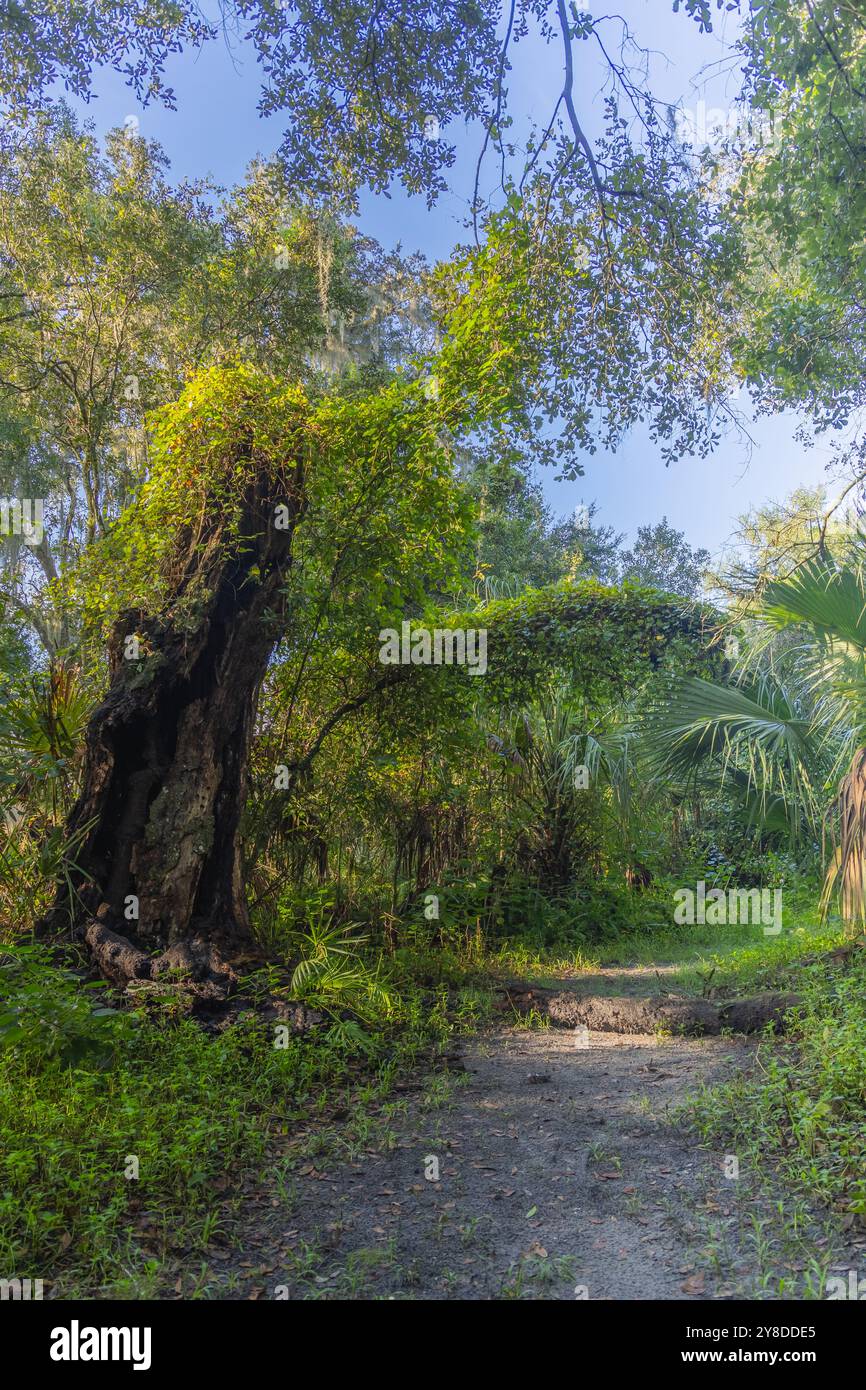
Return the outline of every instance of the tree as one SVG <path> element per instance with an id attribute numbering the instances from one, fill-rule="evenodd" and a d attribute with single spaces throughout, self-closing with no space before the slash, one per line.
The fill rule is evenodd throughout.
<path id="1" fill-rule="evenodd" d="M 771 137 L 722 154 L 723 175 L 730 186 L 723 215 L 728 229 L 728 298 L 741 307 L 731 322 L 731 358 L 761 411 L 799 407 L 807 417 L 804 434 L 855 426 L 853 442 L 839 453 L 842 473 L 861 489 L 866 473 L 863 441 L 856 427 L 864 399 L 863 357 L 866 344 L 866 318 L 861 290 L 863 269 L 862 227 L 866 180 L 862 150 L 866 59 L 863 47 L 863 16 L 857 4 L 812 0 L 806 5 L 743 5 L 743 29 L 739 47 L 744 60 L 743 100 L 770 129 Z M 708 3 L 688 7 L 707 19 Z"/>
<path id="2" fill-rule="evenodd" d="M 245 863 L 258 900 L 290 900 L 311 881 L 367 897 L 371 883 L 390 886 L 390 911 L 401 910 L 431 882 L 456 875 L 459 884 L 471 863 L 473 880 L 486 866 L 515 864 L 515 841 L 525 842 L 525 804 L 507 794 L 515 728 L 520 729 L 524 711 L 547 706 L 552 683 L 570 690 L 570 707 L 588 711 L 583 728 L 598 731 L 598 709 L 608 710 L 670 663 L 686 669 L 704 669 L 704 614 L 674 598 L 635 588 L 623 592 L 583 579 L 452 613 L 428 602 L 413 623 L 485 631 L 489 666 L 482 681 L 458 667 L 403 667 L 404 679 L 386 680 L 370 649 L 369 631 L 322 588 L 314 611 L 323 615 L 322 635 L 298 640 L 298 628 L 277 650 L 264 687 L 252 777 L 253 799 L 245 825 Z M 273 767 L 282 761 L 292 793 L 273 794 Z M 580 793 L 578 810 L 589 812 L 596 796 Z M 561 847 L 578 860 L 577 847 Z"/>
<path id="3" fill-rule="evenodd" d="M 518 446 L 579 475 L 579 450 L 616 444 L 633 422 L 645 418 L 669 457 L 709 450 L 717 432 L 708 405 L 728 368 L 713 324 L 720 299 L 713 281 L 714 220 L 650 102 L 615 63 L 616 81 L 639 112 L 640 145 L 634 144 L 611 99 L 607 133 L 594 153 L 582 131 L 574 104 L 573 45 L 598 37 L 592 16 L 571 15 L 561 1 L 536 12 L 545 37 L 559 45 L 564 74 L 562 100 L 519 174 L 503 172 L 499 209 L 475 208 L 474 239 L 423 286 L 441 342 L 423 346 L 393 379 L 351 367 L 322 401 L 246 371 L 245 358 L 324 385 L 278 349 L 283 315 L 291 315 L 292 293 L 273 284 L 273 259 L 261 255 L 278 201 L 258 173 L 215 233 L 206 213 L 202 233 L 216 241 L 207 276 L 192 275 L 194 316 L 167 317 L 174 354 L 163 370 L 195 368 L 229 353 L 236 364 L 197 378 L 162 421 L 140 497 L 123 510 L 103 507 L 105 489 L 91 486 L 106 458 L 87 441 L 81 481 L 94 522 L 65 592 L 81 583 L 89 632 L 107 601 L 96 577 L 110 554 L 140 587 L 110 628 L 110 688 L 88 726 L 83 795 L 68 828 L 77 866 L 53 916 L 83 921 L 102 967 L 119 979 L 184 961 L 217 991 L 226 987 L 222 958 L 250 949 L 237 842 L 256 696 L 282 628 L 290 648 L 314 650 L 319 611 L 306 592 L 292 593 L 299 545 L 330 533 L 316 498 L 319 478 L 331 478 L 330 491 L 414 506 L 419 540 L 439 533 L 438 494 L 425 470 L 482 430 L 509 431 Z M 292 122 L 277 179 L 318 201 L 292 232 L 300 286 L 316 285 L 322 320 L 334 305 L 342 265 L 350 297 L 357 258 L 337 217 L 365 179 L 380 187 L 395 176 L 433 196 L 449 151 L 415 126 L 435 96 L 442 114 L 482 115 L 488 146 L 506 160 L 504 99 L 509 48 L 534 9 L 524 5 L 499 45 L 492 9 L 483 4 L 406 13 L 403 5 L 293 11 L 269 2 L 226 11 L 250 19 L 267 71 L 286 84 L 272 98 L 290 105 Z M 167 11 L 157 0 L 130 16 L 93 3 L 71 14 L 42 16 L 47 32 L 17 9 L 0 58 L 0 88 L 16 102 L 61 74 L 85 92 L 94 61 L 130 62 L 140 93 L 162 95 L 161 62 L 171 46 L 205 39 L 185 4 Z M 48 323 L 54 334 L 71 333 L 79 356 L 101 344 L 78 331 L 77 292 L 89 296 L 92 276 L 114 266 L 110 239 L 96 238 L 100 253 Z M 85 417 L 104 426 L 112 411 L 122 354 L 96 373 L 101 395 Z M 151 945 L 167 948 L 159 965 L 113 932 L 135 910 Z M 388 547 L 378 527 L 368 561 L 383 608 L 391 585 Z M 345 630 L 356 593 L 337 587 L 346 611 L 327 605 L 325 621 Z M 371 697 L 350 679 L 335 712 L 349 712 Z M 328 731 L 328 719 L 289 776 L 299 780 Z M 298 356 L 323 325 L 307 315 L 299 332 Z M 533 662 L 523 651 L 508 678 L 515 690 Z M 641 627 L 634 639 L 655 660 L 657 633 Z M 287 512 L 285 532 L 271 525 L 279 507 Z M 197 769 L 197 795 L 189 798 L 189 768 Z M 431 564 L 428 594 L 442 589 Z M 155 334 L 145 355 L 161 360 Z M 251 265 L 238 248 L 258 248 Z M 104 188 L 111 213 L 115 179 Z M 196 360 L 177 350 L 192 342 Z"/>
<path id="4" fill-rule="evenodd" d="M 730 299 L 742 307 L 731 338 L 731 359 L 762 410 L 799 407 L 809 415 L 804 432 L 851 429 L 852 441 L 838 456 L 848 483 L 830 508 L 806 498 L 759 519 L 751 537 L 757 572 L 732 576 L 742 591 L 753 577 L 764 590 L 755 611 L 793 641 L 814 695 L 816 732 L 842 748 L 849 763 L 834 805 L 835 851 L 825 889 L 825 904 L 838 891 L 844 916 L 863 919 L 865 898 L 863 848 L 864 783 L 862 697 L 864 648 L 862 548 L 840 531 L 839 505 L 846 500 L 862 507 L 866 450 L 859 426 L 864 397 L 863 209 L 864 205 L 863 106 L 866 81 L 863 16 L 858 5 L 811 0 L 808 5 L 743 5 L 744 100 L 772 126 L 772 139 L 723 152 L 713 173 L 728 180 L 725 217 L 730 234 Z M 686 8 L 705 28 L 710 24 L 710 0 L 687 0 Z"/>
<path id="5" fill-rule="evenodd" d="M 698 595 L 710 556 L 705 549 L 693 549 L 685 540 L 684 533 L 676 531 L 664 518 L 654 526 L 647 525 L 638 527 L 636 544 L 631 548 L 622 552 L 619 558 L 619 576 L 621 581 L 629 581 L 654 586 L 666 592 L 679 594 L 686 598 L 693 598 Z"/>
<path id="6" fill-rule="evenodd" d="M 739 680 L 724 684 L 695 676 L 675 678 L 646 715 L 643 734 L 659 779 L 686 792 L 724 787 L 731 795 L 739 823 L 755 836 L 782 836 L 792 848 L 819 834 L 821 812 L 819 791 L 830 766 L 814 723 L 814 709 L 800 686 L 784 673 L 765 668 L 740 674 Z"/>
<path id="7" fill-rule="evenodd" d="M 245 184 L 213 205 L 209 199 L 220 192 L 204 184 L 171 186 L 159 145 L 119 131 L 108 134 L 105 150 L 61 108 L 10 130 L 0 152 L 0 285 L 5 312 L 0 317 L 0 487 L 5 495 L 45 499 L 45 534 L 37 546 L 4 547 L 6 601 L 35 631 L 47 654 L 55 659 L 79 642 L 72 612 L 60 605 L 60 580 L 84 549 L 107 531 L 136 494 L 148 471 L 147 413 L 177 397 L 190 374 L 228 354 L 307 381 L 324 380 L 317 355 L 344 361 L 364 348 L 372 295 L 403 271 L 395 256 L 387 260 L 373 243 L 291 201 L 279 170 L 256 165 Z M 386 303 L 380 313 L 382 350 L 364 350 L 368 384 L 374 381 L 379 360 L 403 352 L 398 313 Z"/>
<path id="8" fill-rule="evenodd" d="M 478 508 L 476 543 L 467 561 L 465 585 L 489 597 L 516 595 L 523 587 L 543 587 L 567 577 L 573 579 L 592 576 L 604 582 L 612 582 L 616 573 L 616 557 L 621 538 L 609 527 L 596 525 L 597 504 L 582 506 L 566 519 L 558 520 L 544 500 L 542 488 L 533 473 L 531 460 L 510 431 L 501 431 L 477 444 L 471 442 L 460 450 L 458 467 Z"/>
<path id="9" fill-rule="evenodd" d="M 175 94 L 162 81 L 167 56 L 223 37 L 251 39 L 265 79 L 260 107 L 263 114 L 285 112 L 289 121 L 281 151 L 290 182 L 310 192 L 351 194 L 360 182 L 385 189 L 398 172 L 408 187 L 434 195 L 444 187 L 439 170 L 453 161 L 454 152 L 437 131 L 453 120 L 488 116 L 501 61 L 496 29 L 500 6 L 487 0 L 454 0 L 408 7 L 399 0 L 373 6 L 363 0 L 341 3 L 285 4 L 278 0 L 223 0 L 219 24 L 207 20 L 194 0 L 145 0 L 133 6 L 90 0 L 69 9 L 41 2 L 25 5 L 4 0 L 0 68 L 0 96 L 16 110 L 41 101 L 52 83 L 61 81 L 79 96 L 88 96 L 95 67 L 107 63 L 127 79 L 141 102 L 156 100 L 173 107 Z M 438 124 L 433 136 L 428 123 L 434 116 Z"/>
<path id="10" fill-rule="evenodd" d="M 719 569 L 707 576 L 707 585 L 723 596 L 730 623 L 750 611 L 755 597 L 772 578 L 785 578 L 805 562 L 832 553 L 839 556 L 845 553 L 856 528 L 857 516 L 853 506 L 844 507 L 845 495 L 828 503 L 826 486 L 799 488 L 783 501 L 769 503 L 739 517 L 731 545 Z"/>
<path id="11" fill-rule="evenodd" d="M 631 422 L 645 418 L 670 457 L 709 449 L 719 433 L 714 416 L 726 410 L 721 388 L 728 367 L 714 325 L 723 297 L 713 277 L 715 216 L 628 58 L 630 36 L 616 17 L 569 10 L 564 1 L 525 0 L 504 9 L 489 0 L 407 8 L 401 0 L 296 6 L 273 0 L 225 0 L 223 23 L 255 45 L 266 79 L 261 110 L 285 113 L 289 122 L 280 157 L 288 187 L 331 216 L 353 206 L 361 186 L 384 190 L 396 179 L 432 200 L 440 193 L 455 150 L 441 134 L 450 120 L 477 121 L 481 127 L 478 171 L 488 157 L 500 171 L 490 207 L 477 194 L 473 202 L 473 239 L 440 287 L 440 300 L 466 297 L 467 275 L 475 282 L 464 327 L 482 331 L 474 356 L 496 349 L 496 330 L 522 328 L 524 369 L 537 360 L 519 421 L 525 436 L 574 475 L 576 449 L 593 447 L 599 410 L 608 444 L 618 441 Z M 166 53 L 216 37 L 192 4 L 144 0 L 134 13 L 91 0 L 69 12 L 11 9 L 9 31 L 0 50 L 0 90 L 17 114 L 25 102 L 42 100 L 51 81 L 60 78 L 87 95 L 96 63 L 109 62 L 125 73 L 142 100 L 172 100 L 160 77 Z M 525 152 L 508 142 L 508 75 L 515 47 L 532 24 L 553 49 L 559 92 L 545 127 L 533 135 Z M 576 49 L 591 43 L 604 58 L 611 81 L 604 136 L 593 149 L 577 116 L 574 77 Z M 455 314 L 445 307 L 437 320 L 464 339 Z M 561 435 L 558 446 L 538 432 L 542 417 Z M 617 53 L 604 40 L 609 24 L 619 29 Z M 484 284 L 493 302 L 479 303 Z M 634 124 L 619 114 L 622 102 Z"/>
<path id="12" fill-rule="evenodd" d="M 807 562 L 786 578 L 768 584 L 762 609 L 768 621 L 777 629 L 806 628 L 813 640 L 805 655 L 808 677 L 818 693 L 816 721 L 826 734 L 841 736 L 840 760 L 847 754 L 850 760 L 847 772 L 841 779 L 832 811 L 833 851 L 825 884 L 824 907 L 837 894 L 844 919 L 866 922 L 866 749 L 866 623 L 866 572 L 862 550 L 853 560 L 840 563 L 831 557 Z"/>
<path id="13" fill-rule="evenodd" d="M 48 653 L 57 654 L 72 640 L 67 615 L 57 609 L 45 592 L 80 548 L 94 540 L 120 511 L 143 474 L 141 412 L 160 390 L 155 380 L 172 352 L 166 336 L 169 308 L 199 259 L 211 250 L 207 223 L 194 190 L 170 191 L 161 176 L 159 156 L 142 141 L 110 140 L 107 158 L 100 158 L 91 139 L 81 138 L 68 114 L 60 111 L 7 134 L 0 161 L 0 279 L 6 312 L 0 325 L 0 353 L 2 474 L 7 494 L 50 499 L 46 534 L 38 545 L 19 550 L 10 575 L 10 600 L 36 629 Z"/>
<path id="14" fill-rule="evenodd" d="M 453 578 L 465 538 L 466 498 L 452 475 L 447 437 L 420 384 L 396 382 L 368 396 L 330 396 L 313 406 L 301 391 L 244 366 L 209 369 L 155 422 L 153 470 L 137 501 L 108 534 L 87 551 L 74 577 L 87 624 L 108 628 L 112 684 L 88 724 L 82 793 L 67 823 L 71 855 L 48 927 L 79 926 L 104 973 L 118 984 L 184 967 L 207 996 L 222 998 L 235 982 L 234 965 L 254 957 L 238 833 L 248 788 L 248 758 L 257 701 L 276 642 L 285 641 L 282 676 L 285 759 L 272 786 L 292 797 L 335 728 L 386 693 L 414 679 L 414 666 L 376 666 L 373 634 Z M 491 698 L 511 703 L 533 692 L 555 663 L 571 668 L 581 689 L 610 688 L 657 664 L 670 644 L 700 642 L 702 616 L 651 592 L 566 587 L 528 602 L 490 606 Z M 430 683 L 448 677 L 454 690 L 474 684 L 464 671 L 421 667 L 418 681 L 430 686 L 426 699 L 414 691 L 412 718 L 419 727 L 442 718 L 449 692 Z M 452 626 L 487 626 L 486 613 L 453 616 Z M 288 743 L 288 720 L 295 719 L 294 746 Z"/>
<path id="15" fill-rule="evenodd" d="M 693 777 L 711 763 L 737 794 L 745 822 L 764 831 L 784 831 L 795 844 L 805 834 L 817 838 L 825 821 L 833 845 L 822 898 L 825 911 L 835 897 L 845 920 L 866 922 L 866 625 L 866 576 L 862 538 L 849 544 L 841 561 L 829 554 L 804 561 L 784 577 L 771 579 L 753 602 L 753 616 L 766 635 L 753 634 L 753 647 L 736 684 L 724 685 L 692 677 L 673 683 L 664 706 L 653 711 L 650 734 L 661 753 L 661 767 L 667 776 Z M 766 632 L 794 638 L 778 657 L 767 643 Z M 844 766 L 833 803 L 825 810 L 821 803 L 821 790 L 832 786 Z"/>
<path id="16" fill-rule="evenodd" d="M 311 405 L 298 387 L 284 385 L 248 366 L 213 368 L 194 381 L 158 419 L 152 472 L 138 501 L 113 531 L 87 553 L 80 582 L 91 620 L 110 625 L 110 689 L 88 724 L 82 793 L 68 821 L 67 836 L 77 847 L 48 925 L 83 924 L 88 943 L 107 976 L 120 983 L 184 966 L 210 991 L 222 994 L 234 978 L 225 963 L 253 952 L 238 833 L 247 790 L 247 766 L 257 698 L 273 650 L 293 606 L 315 606 L 316 592 L 292 586 L 293 571 L 327 570 L 331 587 L 371 583 L 375 609 L 403 602 L 448 552 L 436 537 L 458 530 L 459 506 L 423 392 L 394 386 L 371 397 Z M 377 575 L 377 566 L 389 564 L 386 538 L 408 535 L 405 580 Z M 328 643 L 328 612 L 312 613 L 310 645 Z M 384 667 L 381 682 L 402 679 L 402 667 Z M 132 946 L 113 929 L 126 923 L 139 945 Z M 343 530 L 334 531 L 337 498 L 343 509 Z M 349 525 L 367 541 L 351 548 Z M 143 948 L 164 950 L 156 964 Z M 296 642 L 304 627 L 297 618 L 291 638 Z"/>

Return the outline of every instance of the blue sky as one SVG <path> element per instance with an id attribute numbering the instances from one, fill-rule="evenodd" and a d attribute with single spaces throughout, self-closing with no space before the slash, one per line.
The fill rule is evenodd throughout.
<path id="1" fill-rule="evenodd" d="M 756 420 L 749 426 L 753 442 L 731 435 L 709 460 L 684 460 L 667 468 L 645 432 L 637 428 L 615 456 L 601 452 L 585 459 L 585 478 L 558 484 L 550 473 L 541 472 L 545 495 L 557 512 L 566 514 L 581 502 L 598 501 L 599 519 L 632 537 L 637 526 L 666 517 L 715 557 L 729 544 L 736 516 L 771 499 L 781 499 L 798 486 L 821 483 L 830 454 L 825 442 L 808 451 L 794 439 L 795 417 Z M 167 65 L 167 77 L 176 92 L 178 111 L 138 106 L 130 90 L 111 71 L 97 74 L 94 98 L 83 111 L 100 134 L 135 114 L 142 135 L 162 142 L 177 178 L 210 174 L 225 186 L 239 181 L 253 156 L 269 154 L 279 144 L 280 116 L 262 120 L 256 112 L 261 77 L 252 49 L 220 40 L 198 52 L 177 56 Z M 672 13 L 672 0 L 621 0 L 616 8 L 648 54 L 651 88 L 657 97 L 699 114 L 702 100 L 706 110 L 729 111 L 740 84 L 728 42 L 736 36 L 735 20 L 722 14 L 714 35 L 700 35 L 693 20 Z M 396 188 L 391 198 L 364 197 L 359 225 L 388 247 L 400 242 L 405 250 L 421 249 L 431 258 L 444 256 L 465 235 L 463 227 L 479 144 L 479 131 L 471 128 L 444 132 L 458 147 L 458 161 L 450 175 L 451 191 L 429 212 L 422 198 L 408 199 Z M 523 119 L 547 120 L 561 80 L 560 51 L 531 36 L 517 47 L 509 81 L 510 103 Z M 575 93 L 581 118 L 590 134 L 597 127 L 603 71 L 591 49 L 581 50 Z M 613 46 L 620 26 L 611 20 L 608 47 Z"/>

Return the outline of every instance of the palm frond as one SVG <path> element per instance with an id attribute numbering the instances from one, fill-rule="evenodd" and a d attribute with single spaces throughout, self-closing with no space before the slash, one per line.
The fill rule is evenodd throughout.
<path id="1" fill-rule="evenodd" d="M 762 615 L 769 624 L 779 629 L 798 623 L 809 624 L 820 638 L 851 645 L 861 652 L 866 651 L 866 572 L 861 565 L 843 566 L 829 559 L 805 562 L 784 579 L 771 581 L 763 594 Z"/>
<path id="2" fill-rule="evenodd" d="M 801 814 L 787 814 L 784 821 L 791 831 L 803 816 L 814 827 L 819 816 L 815 792 L 820 764 L 819 749 L 809 717 L 799 710 L 796 699 L 784 686 L 766 677 L 750 688 L 714 683 L 695 677 L 684 677 L 669 685 L 665 703 L 655 706 L 647 720 L 646 741 L 660 779 L 690 785 L 710 769 L 737 791 L 751 823 L 769 830 L 771 823 L 779 824 L 779 802 L 790 802 Z"/>

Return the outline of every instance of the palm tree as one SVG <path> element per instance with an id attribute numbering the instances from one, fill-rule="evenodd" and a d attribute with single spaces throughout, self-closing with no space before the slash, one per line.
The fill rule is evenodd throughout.
<path id="1" fill-rule="evenodd" d="M 758 833 L 783 835 L 793 848 L 805 837 L 819 834 L 821 810 L 815 788 L 823 780 L 820 748 L 801 700 L 791 686 L 765 672 L 754 682 L 726 685 L 686 676 L 670 682 L 665 699 L 654 706 L 645 722 L 645 736 L 658 779 L 693 790 L 709 789 L 721 779 L 738 804 L 742 821 Z"/>
<path id="2" fill-rule="evenodd" d="M 786 825 L 790 840 L 828 829 L 832 848 L 822 898 L 823 912 L 836 897 L 844 920 L 866 922 L 866 538 L 862 538 L 844 562 L 827 555 L 803 563 L 789 577 L 768 583 L 754 612 L 764 639 L 758 638 L 736 684 L 724 685 L 688 677 L 675 683 L 666 708 L 656 712 L 652 734 L 660 766 L 671 776 L 692 776 L 714 761 L 731 788 L 740 793 L 744 813 L 751 823 L 766 831 Z M 788 676 L 780 680 L 772 655 L 773 639 L 782 632 L 790 637 L 782 664 Z M 821 790 L 836 783 L 836 795 L 821 816 Z M 749 679 L 749 667 L 758 669 L 758 678 Z"/>
<path id="3" fill-rule="evenodd" d="M 862 540 L 846 564 L 829 557 L 809 561 L 784 580 L 772 582 L 765 592 L 763 610 L 766 621 L 778 630 L 805 627 L 811 638 L 804 645 L 803 678 L 815 701 L 813 720 L 827 743 L 837 743 L 836 771 L 848 763 L 827 816 L 832 848 L 821 906 L 825 912 L 833 896 L 838 898 L 842 919 L 866 923 L 866 700 L 866 558 Z"/>
<path id="4" fill-rule="evenodd" d="M 646 822 L 649 803 L 645 783 L 640 801 L 636 801 L 636 737 L 632 727 L 633 709 L 627 702 L 593 703 L 564 684 L 550 690 L 513 718 L 504 739 L 491 732 L 488 737 L 489 746 L 503 758 L 508 803 L 520 828 L 518 837 L 526 866 L 532 866 L 544 883 L 557 889 L 565 889 L 586 873 L 597 877 L 611 861 L 620 864 L 629 882 L 649 873 L 638 857 L 637 832 Z"/>
<path id="5" fill-rule="evenodd" d="M 565 687 L 539 698 L 514 718 L 505 741 L 491 734 L 489 745 L 503 757 L 507 801 L 512 815 L 517 860 L 522 868 L 537 875 L 539 882 L 555 892 L 566 891 L 585 867 L 597 872 L 602 839 L 593 803 L 574 781 L 583 733 L 575 700 Z"/>

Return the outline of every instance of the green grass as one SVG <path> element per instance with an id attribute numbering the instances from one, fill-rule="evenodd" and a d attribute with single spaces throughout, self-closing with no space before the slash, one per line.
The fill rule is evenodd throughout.
<path id="1" fill-rule="evenodd" d="M 322 1154 L 354 1153 L 374 1141 L 386 1143 L 393 1083 L 459 1032 L 476 1027 L 491 1015 L 491 982 L 498 977 L 547 978 L 642 962 L 677 964 L 664 988 L 741 990 L 794 980 L 806 997 L 798 1030 L 789 1041 L 767 1040 L 755 1072 L 699 1097 L 690 1113 L 708 1143 L 720 1140 L 764 1171 L 856 1218 L 866 1218 L 866 1142 L 862 1122 L 866 1091 L 865 967 L 837 971 L 811 964 L 789 973 L 802 957 L 828 950 L 842 938 L 839 928 L 822 926 L 806 922 L 769 938 L 753 927 L 647 929 L 602 946 L 544 947 L 522 941 L 419 944 L 408 936 L 393 956 L 354 952 L 346 969 L 320 972 L 307 981 L 308 1001 L 331 1013 L 316 1034 L 275 1048 L 272 1031 L 250 1018 L 213 1037 L 184 1016 L 116 1013 L 108 993 L 59 968 L 40 948 L 3 948 L 0 1021 L 0 1274 L 52 1281 L 63 1296 L 158 1297 L 176 1255 L 204 1270 L 213 1237 L 231 1238 L 232 1198 L 244 1174 L 260 1174 L 277 1195 L 292 1190 L 292 1173 L 275 1142 L 303 1127 Z M 426 1103 L 433 1109 L 454 1081 L 447 1075 L 431 1084 Z M 354 1024 L 341 1015 L 355 999 L 362 1007 Z M 138 1179 L 125 1176 L 131 1155 L 138 1159 Z M 331 1110 L 350 1114 L 342 1126 L 330 1122 Z"/>
<path id="2" fill-rule="evenodd" d="M 841 923 L 820 924 L 815 909 L 814 920 L 783 929 L 779 936 L 765 936 L 760 926 L 744 925 L 647 927 L 616 942 L 593 946 L 539 948 L 519 940 L 507 941 L 478 960 L 494 975 L 512 975 L 542 984 L 553 984 L 564 976 L 595 973 L 622 967 L 679 967 L 665 977 L 662 988 L 697 994 L 703 993 L 710 975 L 712 987 L 744 991 L 772 986 L 786 968 L 808 954 L 829 951 L 847 939 Z"/>
<path id="3" fill-rule="evenodd" d="M 846 940 L 842 926 L 829 924 L 825 926 L 815 925 L 786 929 L 777 937 L 761 937 L 753 927 L 731 927 L 719 930 L 729 934 L 722 936 L 717 933 L 712 943 L 695 944 L 693 958 L 683 964 L 671 981 L 672 987 L 699 994 L 707 990 L 743 993 L 781 986 L 790 989 L 796 988 L 797 982 L 790 969 L 805 956 L 830 951 Z"/>
<path id="4" fill-rule="evenodd" d="M 785 1041 L 768 1041 L 759 1052 L 755 1068 L 724 1085 L 700 1093 L 689 1112 L 706 1142 L 722 1143 L 748 1161 L 754 1171 L 774 1183 L 781 1181 L 791 1190 L 805 1194 L 859 1224 L 866 1225 L 866 1008 L 866 963 L 862 960 L 842 970 L 818 963 L 804 967 L 797 985 L 803 1001 Z"/>
<path id="5" fill-rule="evenodd" d="M 366 1105 L 382 1103 L 397 1078 L 459 1029 L 477 1024 L 490 1002 L 483 992 L 457 979 L 420 988 L 404 971 L 389 993 L 387 1023 L 366 1023 L 360 1039 L 334 1022 L 310 1036 L 275 1048 L 273 1030 L 249 1018 L 212 1037 L 189 1019 L 115 1014 L 72 973 L 60 970 L 37 948 L 24 948 L 4 956 L 4 1011 L 0 1017 L 0 1273 L 56 1282 L 63 1295 L 150 1296 L 160 1286 L 162 1267 L 176 1253 L 202 1257 L 215 1234 L 224 1234 L 228 1193 L 244 1171 L 267 1171 L 272 1138 L 316 1117 L 326 1131 L 328 1109 L 349 1104 L 354 1125 L 363 1125 Z M 138 1179 L 127 1176 L 133 1155 L 138 1161 Z"/>
<path id="6" fill-rule="evenodd" d="M 262 1158 L 267 1134 L 265 1107 L 290 1102 L 309 1077 L 299 1068 L 297 1054 L 278 1050 L 243 1028 L 212 1041 L 192 1022 L 164 1027 L 145 1025 L 115 1047 L 109 1060 L 100 1064 L 30 1066 L 8 1049 L 0 1068 L 0 1128 L 3 1134 L 0 1211 L 0 1261 L 5 1269 L 51 1280 L 59 1270 L 92 1286 L 110 1285 L 119 1267 L 141 1268 L 149 1258 L 164 1256 L 170 1236 L 192 1248 L 204 1246 L 218 1207 L 217 1178 L 241 1162 L 252 1163 Z M 138 1181 L 125 1177 L 130 1155 L 138 1158 Z"/>

